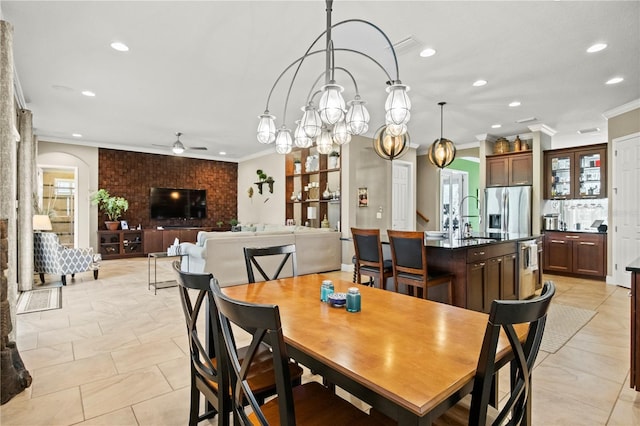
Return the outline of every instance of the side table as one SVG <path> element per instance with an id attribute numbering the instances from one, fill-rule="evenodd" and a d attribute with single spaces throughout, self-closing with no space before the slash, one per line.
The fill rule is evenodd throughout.
<path id="1" fill-rule="evenodd" d="M 157 282 L 157 258 L 173 258 L 180 257 L 182 262 L 182 258 L 186 256 L 187 258 L 187 268 L 189 265 L 189 259 L 187 254 L 180 254 L 170 255 L 166 252 L 156 252 L 148 254 L 148 290 L 152 285 L 154 288 L 154 295 L 156 295 L 158 288 L 162 289 L 165 288 L 176 287 L 178 284 L 176 280 L 172 280 Z M 152 282 L 151 278 L 151 259 L 153 259 L 154 265 L 154 277 Z"/>

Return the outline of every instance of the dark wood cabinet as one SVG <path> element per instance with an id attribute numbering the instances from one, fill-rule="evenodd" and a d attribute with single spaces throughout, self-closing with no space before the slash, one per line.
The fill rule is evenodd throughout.
<path id="1" fill-rule="evenodd" d="M 607 167 L 607 144 L 600 144 L 573 148 L 544 151 L 544 158 L 544 199 L 607 198 L 607 187 L 606 183 Z"/>
<path id="2" fill-rule="evenodd" d="M 516 244 L 511 242 L 503 244 L 467 249 L 467 267 L 466 286 L 467 290 L 466 299 L 466 308 L 483 312 L 489 312 L 493 300 L 500 299 L 516 299 L 518 286 Z"/>
<path id="3" fill-rule="evenodd" d="M 166 249 L 163 244 L 163 231 L 155 229 L 145 229 L 144 232 L 143 247 L 144 245 L 144 253 L 146 254 L 165 251 Z"/>
<path id="4" fill-rule="evenodd" d="M 626 266 L 625 270 L 631 273 L 631 306 L 630 329 L 631 333 L 630 346 L 630 387 L 635 389 L 636 391 L 640 391 L 640 258 L 636 258 L 631 265 Z"/>
<path id="5" fill-rule="evenodd" d="M 597 233 L 576 233 L 554 232 L 545 232 L 544 239 L 544 272 L 595 277 L 602 279 L 606 279 L 606 234 Z"/>
<path id="6" fill-rule="evenodd" d="M 486 187 L 510 186 L 531 185 L 533 181 L 533 164 L 531 150 L 524 152 L 514 152 L 503 154 L 492 155 L 486 157 Z"/>
<path id="7" fill-rule="evenodd" d="M 469 309 L 481 312 L 485 310 L 484 302 L 484 298 L 486 283 L 486 262 L 478 262 L 467 265 L 467 281 L 466 308 Z"/>
<path id="8" fill-rule="evenodd" d="M 128 230 L 106 231 L 98 230 L 99 251 L 104 259 L 109 259 L 140 256 L 144 255 L 143 248 L 143 231 L 139 230 Z"/>
<path id="9" fill-rule="evenodd" d="M 210 228 L 176 228 L 174 229 L 144 229 L 144 254 L 166 251 L 169 246 L 173 245 L 176 238 L 178 238 L 179 242 L 189 242 L 196 243 L 198 231 L 208 231 Z"/>
<path id="10" fill-rule="evenodd" d="M 502 259 L 502 276 L 500 292 L 500 299 L 505 300 L 516 300 L 518 297 L 518 259 L 516 253 L 505 255 Z"/>

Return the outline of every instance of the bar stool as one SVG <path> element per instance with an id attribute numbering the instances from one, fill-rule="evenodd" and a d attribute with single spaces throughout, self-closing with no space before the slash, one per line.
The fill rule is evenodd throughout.
<path id="1" fill-rule="evenodd" d="M 362 273 L 373 278 L 374 282 L 372 286 L 377 282 L 379 288 L 385 289 L 386 280 L 393 276 L 392 262 L 391 259 L 384 259 L 382 249 L 380 238 L 380 229 L 361 229 L 352 227 L 351 230 L 353 238 L 355 253 L 355 257 L 354 274 L 355 282 L 360 283 Z"/>
<path id="2" fill-rule="evenodd" d="M 412 231 L 401 231 L 387 230 L 391 247 L 392 261 L 392 268 L 394 279 L 394 288 L 397 293 L 399 284 L 407 285 L 413 292 L 413 289 L 421 289 L 423 298 L 428 299 L 428 289 L 431 287 L 448 283 L 448 304 L 452 304 L 453 300 L 453 287 L 455 278 L 453 274 L 447 272 L 437 271 L 428 271 L 426 248 L 424 244 L 424 233 Z"/>

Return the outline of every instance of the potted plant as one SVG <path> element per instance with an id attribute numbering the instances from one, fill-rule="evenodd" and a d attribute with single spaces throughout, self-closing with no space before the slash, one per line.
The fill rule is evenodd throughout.
<path id="1" fill-rule="evenodd" d="M 119 224 L 118 219 L 121 217 L 122 213 L 128 210 L 128 201 L 122 197 L 115 197 L 110 195 L 108 191 L 104 189 L 99 189 L 91 198 L 92 204 L 97 205 L 100 211 L 106 215 L 108 219 L 105 223 L 106 228 L 110 230 L 117 230 Z"/>
<path id="2" fill-rule="evenodd" d="M 258 169 L 256 172 L 258 176 L 259 181 L 265 181 L 267 178 L 267 174 L 262 171 L 264 170 Z"/>
<path id="3" fill-rule="evenodd" d="M 229 223 L 231 226 L 231 231 L 234 232 L 238 232 L 242 229 L 241 228 L 237 219 L 233 218 L 231 219 L 230 219 Z"/>
<path id="4" fill-rule="evenodd" d="M 294 164 L 294 173 L 296 174 L 300 174 L 301 172 L 301 161 L 299 158 L 295 158 L 293 162 Z"/>
<path id="5" fill-rule="evenodd" d="M 331 169 L 338 168 L 339 159 L 340 155 L 338 151 L 332 150 L 328 155 L 330 156 L 328 157 L 329 163 L 328 168 Z"/>

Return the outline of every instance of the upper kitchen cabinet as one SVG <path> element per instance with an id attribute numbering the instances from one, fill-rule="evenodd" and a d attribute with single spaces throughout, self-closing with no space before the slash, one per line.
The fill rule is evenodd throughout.
<path id="1" fill-rule="evenodd" d="M 544 193 L 544 199 L 607 198 L 606 187 L 606 144 L 600 144 L 567 149 L 544 151 L 545 186 Z"/>
<path id="2" fill-rule="evenodd" d="M 515 152 L 486 156 L 486 186 L 490 187 L 532 185 L 533 179 L 533 171 L 532 154 L 530 150 L 526 152 Z"/>

